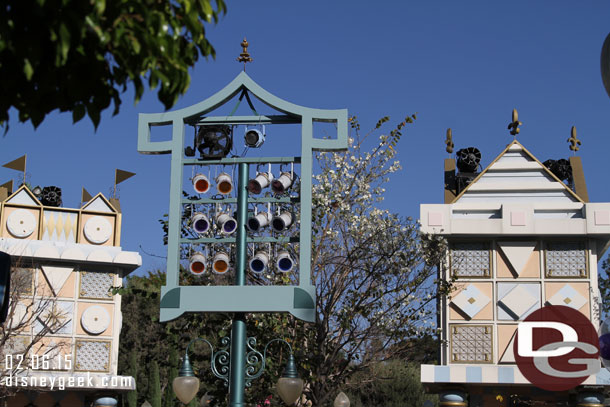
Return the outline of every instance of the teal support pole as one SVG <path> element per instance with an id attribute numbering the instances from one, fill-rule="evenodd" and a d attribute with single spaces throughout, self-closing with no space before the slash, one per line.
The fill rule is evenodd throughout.
<path id="1" fill-rule="evenodd" d="M 246 163 L 240 163 L 238 167 L 238 186 L 237 209 L 237 221 L 238 225 L 236 241 L 236 258 L 235 281 L 235 286 L 242 286 L 246 285 L 247 244 L 247 232 L 246 225 L 248 213 L 247 214 L 248 202 L 248 192 L 247 188 L 249 171 L 249 165 Z"/>
<path id="2" fill-rule="evenodd" d="M 246 333 L 245 313 L 235 313 L 232 324 L 231 335 L 229 397 L 229 407 L 241 407 L 245 406 L 245 368 L 246 342 L 247 338 Z M 248 163 L 239 163 L 238 180 L 237 217 L 238 228 L 237 231 L 236 252 L 235 286 L 244 286 L 246 283 L 246 273 L 247 251 L 246 230 L 248 195 L 247 187 L 248 181 Z"/>
<path id="3" fill-rule="evenodd" d="M 231 333 L 230 364 L 229 395 L 229 407 L 244 407 L 245 389 L 245 367 L 246 339 L 246 334 L 245 313 L 236 313 L 233 319 Z"/>

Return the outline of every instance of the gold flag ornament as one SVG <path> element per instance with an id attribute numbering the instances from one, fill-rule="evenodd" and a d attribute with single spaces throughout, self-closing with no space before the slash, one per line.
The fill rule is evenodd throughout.
<path id="1" fill-rule="evenodd" d="M 116 169 L 115 172 L 115 185 L 116 185 L 130 178 L 136 174 L 134 173 L 118 169 Z"/>
<path id="2" fill-rule="evenodd" d="M 1 166 L 3 167 L 23 172 L 25 173 L 26 169 L 26 155 L 23 155 L 23 156 L 14 160 L 3 165 Z"/>
<path id="3" fill-rule="evenodd" d="M 81 202 L 88 202 L 93 198 L 91 194 L 83 187 L 82 189 L 82 193 Z"/>
<path id="4" fill-rule="evenodd" d="M 13 190 L 13 181 L 11 180 L 1 185 L 0 186 L 0 195 L 4 195 L 5 196 L 0 196 L 0 201 L 6 198 L 12 194 Z M 4 189 L 5 194 L 1 193 L 3 192 L 2 190 Z"/>

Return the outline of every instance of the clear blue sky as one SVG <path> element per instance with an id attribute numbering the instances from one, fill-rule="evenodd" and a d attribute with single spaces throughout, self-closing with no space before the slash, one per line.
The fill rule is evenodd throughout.
<path id="1" fill-rule="evenodd" d="M 512 140 L 506 128 L 515 107 L 523 124 L 518 139 L 542 161 L 551 158 L 566 158 L 571 154 L 566 141 L 574 124 L 583 143 L 581 152 L 591 202 L 610 202 L 608 163 L 610 156 L 610 100 L 601 83 L 599 58 L 602 44 L 610 29 L 610 1 L 519 1 L 503 2 L 475 1 L 459 2 L 355 1 L 297 2 L 292 1 L 228 2 L 228 14 L 215 26 L 208 27 L 208 35 L 217 52 L 216 60 L 200 60 L 193 71 L 191 88 L 174 108 L 186 107 L 219 91 L 239 73 L 242 67 L 235 60 L 241 50 L 239 43 L 247 35 L 254 63 L 248 65 L 247 73 L 271 93 L 299 105 L 321 108 L 347 108 L 350 114 L 358 115 L 363 129 L 372 128 L 379 117 L 389 115 L 394 125 L 406 115 L 418 112 L 418 121 L 408 128 L 398 147 L 404 170 L 390 181 L 385 207 L 407 216 L 419 217 L 419 203 L 442 203 L 442 160 L 447 157 L 444 142 L 446 128 L 452 127 L 456 149 L 474 145 L 482 151 L 484 167 Z M 65 207 L 77 207 L 83 185 L 89 192 L 109 194 L 116 167 L 138 174 L 119 186 L 123 215 L 122 248 L 165 256 L 158 219 L 168 210 L 169 156 L 144 156 L 136 153 L 137 113 L 164 111 L 155 94 L 149 91 L 142 102 L 133 107 L 132 92 L 125 93 L 120 115 L 105 114 L 96 133 L 88 119 L 73 126 L 70 114 L 51 114 L 37 130 L 12 120 L 9 133 L 0 139 L 2 164 L 27 153 L 29 180 L 33 185 L 59 185 L 63 190 Z M 142 253 L 144 264 L 140 271 L 164 266 L 164 260 Z M 0 167 L 0 184 L 17 176 L 17 172 Z"/>

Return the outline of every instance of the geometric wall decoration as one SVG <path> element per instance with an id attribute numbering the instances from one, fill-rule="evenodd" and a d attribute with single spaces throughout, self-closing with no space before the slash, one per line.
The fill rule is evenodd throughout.
<path id="1" fill-rule="evenodd" d="M 74 307 L 74 303 L 70 301 L 51 301 L 44 305 L 45 309 L 39 314 L 34 322 L 34 333 L 37 334 L 46 328 L 50 334 L 55 334 L 72 335 L 72 323 Z"/>
<path id="2" fill-rule="evenodd" d="M 450 253 L 450 266 L 452 275 L 459 277 L 486 277 L 490 276 L 491 263 L 490 262 L 490 251 L 488 242 L 459 242 L 452 245 Z"/>
<path id="3" fill-rule="evenodd" d="M 491 300 L 491 299 L 484 294 L 471 283 L 467 287 L 451 300 L 451 303 L 456 306 L 471 319 L 475 317 Z"/>
<path id="4" fill-rule="evenodd" d="M 77 339 L 76 342 L 75 370 L 79 371 L 108 372 L 110 365 L 110 355 L 111 341 L 94 341 Z"/>
<path id="5" fill-rule="evenodd" d="M 52 290 L 54 295 L 57 296 L 59 292 L 73 271 L 73 267 L 55 267 L 43 265 L 41 267 L 46 279 L 50 286 Z"/>
<path id="6" fill-rule="evenodd" d="M 517 320 L 525 318 L 527 315 L 540 307 L 540 285 L 536 283 L 524 283 L 520 284 L 508 283 L 498 283 L 498 319 L 503 320 Z"/>
<path id="7" fill-rule="evenodd" d="M 42 240 L 47 241 L 57 241 L 61 242 L 76 243 L 77 225 L 78 213 L 76 212 L 44 210 L 43 223 Z"/>
<path id="8" fill-rule="evenodd" d="M 69 355 L 69 359 L 71 363 L 71 356 L 70 352 L 71 348 L 71 343 L 69 339 L 65 338 L 49 338 L 50 340 L 44 349 L 43 348 L 41 353 L 47 356 L 50 362 L 49 365 L 50 370 L 66 370 L 69 365 L 68 365 L 66 356 Z"/>
<path id="9" fill-rule="evenodd" d="M 13 330 L 17 330 L 25 328 L 28 322 L 28 306 L 25 304 L 20 302 L 16 304 L 11 304 L 11 309 L 13 307 L 12 314 L 5 323 Z"/>
<path id="10" fill-rule="evenodd" d="M 587 269 L 586 251 L 583 242 L 547 242 L 545 251 L 546 267 L 546 277 L 585 277 Z"/>
<path id="11" fill-rule="evenodd" d="M 14 236 L 18 238 L 24 238 L 30 236 L 34 231 L 36 229 L 37 223 L 36 217 L 29 211 L 25 209 L 17 209 L 12 211 L 8 217 L 7 216 L 6 224 L 8 231 Z"/>
<path id="12" fill-rule="evenodd" d="M 536 246 L 537 242 L 533 241 L 525 241 L 509 242 L 499 241 L 497 244 L 503 253 L 517 275 L 518 276 L 527 264 L 530 257 Z"/>
<path id="13" fill-rule="evenodd" d="M 110 315 L 106 309 L 98 305 L 87 307 L 81 316 L 81 325 L 85 331 L 93 335 L 97 335 L 102 333 L 109 327 L 110 323 Z"/>
<path id="14" fill-rule="evenodd" d="M 14 267 L 11 272 L 13 274 L 11 277 L 11 289 L 16 291 L 19 295 L 32 295 L 33 291 L 33 278 L 34 274 L 33 269 L 27 268 Z"/>
<path id="15" fill-rule="evenodd" d="M 516 330 L 515 330 L 508 343 L 508 344 L 504 350 L 504 352 L 499 359 L 499 363 L 516 363 L 516 361 L 514 353 L 514 343 L 516 336 Z"/>
<path id="16" fill-rule="evenodd" d="M 587 299 L 585 298 L 579 293 L 569 284 L 565 284 L 555 295 L 548 299 L 548 302 L 552 305 L 561 305 L 570 307 L 576 310 L 578 310 L 587 303 Z"/>
<path id="17" fill-rule="evenodd" d="M 98 244 L 102 244 L 106 242 L 112 236 L 113 228 L 108 220 L 101 216 L 93 216 L 86 221 L 84 227 L 83 231 L 85 236 L 91 243 Z"/>
<path id="18" fill-rule="evenodd" d="M 80 272 L 80 298 L 104 299 L 108 300 L 112 300 L 112 294 L 110 290 L 113 286 L 115 273 L 93 272 Z"/>
<path id="19" fill-rule="evenodd" d="M 20 355 L 24 354 L 28 346 L 31 342 L 30 336 L 12 336 L 7 339 L 3 346 L 3 351 L 5 355 Z M 4 359 L 0 361 L 0 366 L 5 363 L 5 358 L 1 358 Z"/>
<path id="20" fill-rule="evenodd" d="M 459 325 L 450 325 L 451 339 L 450 337 L 451 351 L 451 360 L 456 363 L 493 363 L 492 352 L 493 347 L 492 343 L 492 325 Z"/>

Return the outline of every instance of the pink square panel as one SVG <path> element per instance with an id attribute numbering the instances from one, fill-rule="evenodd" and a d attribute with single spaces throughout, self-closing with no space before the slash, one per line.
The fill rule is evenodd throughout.
<path id="1" fill-rule="evenodd" d="M 442 226 L 443 224 L 443 214 L 440 212 L 429 212 L 428 215 L 428 226 Z"/>
<path id="2" fill-rule="evenodd" d="M 526 224 L 526 213 L 523 211 L 514 211 L 513 213 L 512 211 L 510 215 L 511 219 L 511 226 L 525 226 Z"/>
<path id="3" fill-rule="evenodd" d="M 604 225 L 610 225 L 610 211 L 594 211 L 594 219 L 595 225 L 601 226 Z"/>

